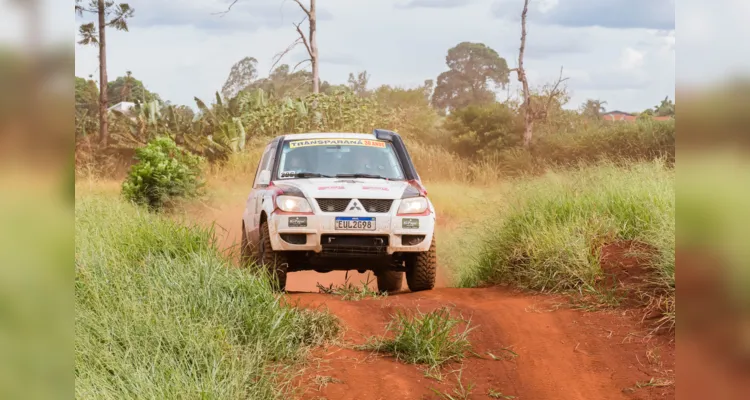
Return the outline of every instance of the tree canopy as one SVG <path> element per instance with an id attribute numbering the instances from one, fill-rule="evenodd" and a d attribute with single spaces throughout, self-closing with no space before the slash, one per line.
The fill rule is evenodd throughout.
<path id="1" fill-rule="evenodd" d="M 86 110 L 92 115 L 97 113 L 99 92 L 96 82 L 92 80 L 89 80 L 75 76 L 75 108 L 78 110 Z"/>
<path id="2" fill-rule="evenodd" d="M 448 50 L 446 58 L 446 63 L 449 69 L 438 76 L 437 83 L 432 98 L 433 105 L 440 110 L 455 110 L 471 105 L 487 104 L 494 102 L 496 98 L 493 89 L 505 86 L 509 81 L 509 69 L 506 61 L 494 50 L 482 43 L 463 42 Z"/>
<path id="3" fill-rule="evenodd" d="M 145 88 L 143 82 L 137 79 L 129 71 L 125 76 L 121 76 L 114 80 L 109 82 L 107 88 L 108 97 L 110 104 L 116 104 L 123 101 L 135 102 L 137 101 L 142 103 L 149 102 L 156 100 L 161 102 L 161 98 L 158 94 L 151 92 Z"/>
<path id="4" fill-rule="evenodd" d="M 237 96 L 239 92 L 247 87 L 255 81 L 257 77 L 257 60 L 253 57 L 246 57 L 234 64 L 225 83 L 224 84 L 221 92 L 225 99 L 229 100 Z"/>

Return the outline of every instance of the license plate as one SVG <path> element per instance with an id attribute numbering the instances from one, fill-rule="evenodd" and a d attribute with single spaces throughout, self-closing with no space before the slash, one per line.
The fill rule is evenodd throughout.
<path id="1" fill-rule="evenodd" d="M 376 222 L 374 217 L 335 217 L 335 230 L 376 230 Z"/>

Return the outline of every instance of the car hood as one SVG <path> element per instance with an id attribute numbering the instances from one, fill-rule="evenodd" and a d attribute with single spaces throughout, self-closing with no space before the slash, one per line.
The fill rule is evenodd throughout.
<path id="1" fill-rule="evenodd" d="M 274 185 L 279 187 L 290 186 L 297 188 L 308 198 L 347 198 L 370 199 L 397 199 L 401 198 L 409 183 L 405 181 L 389 181 L 381 179 L 347 178 L 311 178 L 309 179 L 289 179 L 275 181 Z"/>

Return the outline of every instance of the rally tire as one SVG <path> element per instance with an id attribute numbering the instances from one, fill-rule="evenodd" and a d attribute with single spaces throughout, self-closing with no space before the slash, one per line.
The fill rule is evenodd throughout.
<path id="1" fill-rule="evenodd" d="M 255 252 L 255 246 L 249 242 L 249 241 L 245 226 L 243 221 L 242 226 L 241 242 L 240 253 L 240 267 L 246 268 L 252 265 L 257 263 L 257 255 Z"/>
<path id="2" fill-rule="evenodd" d="M 260 264 L 268 273 L 275 291 L 284 291 L 286 286 L 286 282 L 288 266 L 288 260 L 286 256 L 283 252 L 275 251 L 272 249 L 268 224 L 267 222 L 263 222 L 260 227 L 260 235 L 259 258 Z"/>
<path id="3" fill-rule="evenodd" d="M 428 290 L 433 289 L 435 284 L 437 266 L 436 245 L 434 235 L 428 252 L 421 252 L 414 255 L 407 261 L 406 278 L 409 289 L 413 292 Z"/>
<path id="4" fill-rule="evenodd" d="M 400 271 L 391 271 L 388 270 L 384 271 L 380 271 L 376 273 L 378 292 L 395 292 L 401 289 L 402 286 L 404 273 Z"/>

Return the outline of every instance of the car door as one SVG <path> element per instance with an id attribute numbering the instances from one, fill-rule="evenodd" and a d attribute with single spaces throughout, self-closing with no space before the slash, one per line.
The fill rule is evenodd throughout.
<path id="1" fill-rule="evenodd" d="M 274 142 L 268 144 L 265 149 L 258 166 L 252 189 L 246 201 L 246 211 L 247 215 L 246 222 L 249 236 L 252 241 L 257 241 L 259 236 L 259 227 L 262 198 L 268 185 L 259 183 L 259 178 L 262 171 L 270 171 L 272 167 L 276 147 Z"/>

